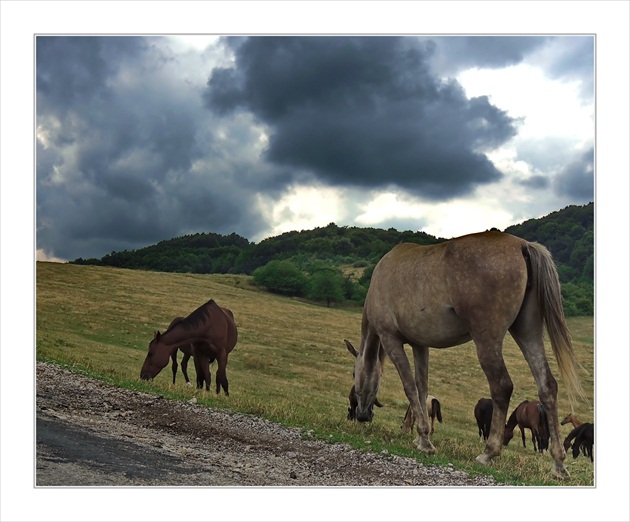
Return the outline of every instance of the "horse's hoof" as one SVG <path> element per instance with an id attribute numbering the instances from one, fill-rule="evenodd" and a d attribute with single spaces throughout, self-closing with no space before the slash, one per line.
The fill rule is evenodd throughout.
<path id="1" fill-rule="evenodd" d="M 480 464 L 485 465 L 489 465 L 492 459 L 492 457 L 491 457 L 485 453 L 482 453 L 476 457 L 476 461 Z"/>
<path id="2" fill-rule="evenodd" d="M 426 454 L 435 454 L 436 450 L 432 443 L 426 439 L 421 439 L 420 437 L 416 437 L 414 443 L 419 451 Z"/>
<path id="3" fill-rule="evenodd" d="M 188 383 L 187 381 L 186 386 L 191 387 L 192 387 L 192 385 L 189 381 Z"/>
<path id="4" fill-rule="evenodd" d="M 564 464 L 554 464 L 553 468 L 552 469 L 552 473 L 556 478 L 561 479 L 566 479 L 570 478 L 570 475 Z"/>

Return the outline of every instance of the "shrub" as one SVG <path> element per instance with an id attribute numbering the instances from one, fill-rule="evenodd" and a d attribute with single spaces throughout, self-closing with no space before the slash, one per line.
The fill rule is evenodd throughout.
<path id="1" fill-rule="evenodd" d="M 308 281 L 306 275 L 298 269 L 296 265 L 288 261 L 283 261 L 273 260 L 254 271 L 253 278 L 255 283 L 268 289 L 269 291 L 290 296 L 300 296 L 304 295 Z"/>

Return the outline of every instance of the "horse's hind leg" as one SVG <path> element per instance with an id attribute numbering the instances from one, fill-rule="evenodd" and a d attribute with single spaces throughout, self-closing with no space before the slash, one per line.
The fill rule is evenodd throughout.
<path id="1" fill-rule="evenodd" d="M 226 373 L 226 369 L 228 358 L 227 354 L 224 350 L 220 350 L 219 354 L 217 357 L 217 362 L 218 366 L 215 378 L 216 380 L 216 392 L 218 395 L 222 387 L 226 396 L 229 396 L 228 385 L 228 381 Z"/>
<path id="2" fill-rule="evenodd" d="M 513 388 L 513 384 L 506 367 L 502 354 L 502 337 L 493 341 L 489 340 L 477 339 L 473 336 L 476 345 L 479 362 L 487 378 L 493 403 L 492 418 L 489 435 L 486 444 L 485 451 L 476 458 L 477 462 L 484 464 L 489 464 L 491 459 L 499 455 L 503 444 L 507 413 Z"/>
<path id="3" fill-rule="evenodd" d="M 566 452 L 560 440 L 560 427 L 558 418 L 557 395 L 558 385 L 552 374 L 546 357 L 543 339 L 543 324 L 541 314 L 534 296 L 531 291 L 526 296 L 523 306 L 517 318 L 509 330 L 522 352 L 531 370 L 538 389 L 539 398 L 547 414 L 549 421 L 549 433 L 551 441 L 550 453 L 554 461 L 553 473 L 560 478 L 567 478 L 569 474 L 564 464 Z"/>

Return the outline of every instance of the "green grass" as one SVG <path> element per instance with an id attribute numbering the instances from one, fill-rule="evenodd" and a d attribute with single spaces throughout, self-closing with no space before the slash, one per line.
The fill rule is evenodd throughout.
<path id="1" fill-rule="evenodd" d="M 37 262 L 36 327 L 37 359 L 60 363 L 74 371 L 127 388 L 161 394 L 170 399 L 185 401 L 195 395 L 200 404 L 252 414 L 303 429 L 310 436 L 329 441 L 343 441 L 360 448 L 414 457 L 424 464 L 451 464 L 470 473 L 490 474 L 501 481 L 516 485 L 593 486 L 594 465 L 583 457 L 566 460 L 572 478 L 560 483 L 551 476 L 552 458 L 534 452 L 528 432 L 527 449 L 522 448 L 519 433 L 489 468 L 476 465 L 475 458 L 484 448 L 478 437 L 473 408 L 479 398 L 489 396 L 487 381 L 479 366 L 473 344 L 430 352 L 430 393 L 441 399 L 444 422 L 437 425 L 432 440 L 438 451 L 434 456 L 419 455 L 412 444 L 414 436 L 399 429 L 408 404 L 396 371 L 390 361 L 386 365 L 379 398 L 385 407 L 376 410 L 372 424 L 360 424 L 347 421 L 347 396 L 352 383 L 353 359 L 344 346 L 344 337 L 359 345 L 361 314 L 360 308 L 328 308 L 259 291 L 246 276 L 176 274 Z M 187 388 L 180 372 L 173 387 L 169 365 L 150 383 L 139 380 L 139 372 L 155 329 L 164 330 L 175 316 L 186 315 L 211 298 L 234 311 L 240 338 L 227 367 L 231 397 Z M 583 421 L 594 420 L 593 318 L 569 318 L 587 402 L 575 406 L 575 414 Z M 505 337 L 504 357 L 515 386 L 512 405 L 538 396 L 527 364 L 510 336 Z M 548 345 L 549 363 L 560 382 L 559 413 L 563 418 L 571 409 Z M 190 379 L 195 382 L 194 364 L 189 365 Z M 572 427 L 562 426 L 563 437 Z"/>

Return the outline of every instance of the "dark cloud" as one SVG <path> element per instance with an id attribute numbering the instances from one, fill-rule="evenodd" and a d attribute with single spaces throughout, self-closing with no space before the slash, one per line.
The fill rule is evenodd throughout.
<path id="1" fill-rule="evenodd" d="M 233 123 L 227 135 L 241 132 L 236 143 L 219 143 L 218 128 L 212 125 L 210 114 L 204 109 L 198 87 L 192 86 L 182 72 L 186 68 L 175 59 L 164 39 L 116 37 L 37 37 L 37 238 L 38 246 L 62 258 L 99 257 L 113 250 L 131 249 L 181 234 L 203 231 L 254 233 L 262 225 L 252 209 L 254 194 L 243 189 L 241 173 L 253 170 L 237 151 L 248 137 L 243 123 Z"/>
<path id="2" fill-rule="evenodd" d="M 581 154 L 555 177 L 553 184 L 554 191 L 559 195 L 570 198 L 573 202 L 586 203 L 594 200 L 594 149 L 591 148 Z"/>
<path id="3" fill-rule="evenodd" d="M 236 60 L 233 68 L 216 68 L 210 77 L 205 95 L 207 105 L 219 114 L 225 115 L 235 111 L 250 111 L 270 128 L 271 133 L 266 159 L 276 164 L 309 171 L 327 183 L 371 187 L 393 184 L 429 198 L 442 199 L 467 193 L 477 185 L 498 180 L 502 175 L 485 156 L 484 151 L 496 147 L 516 134 L 514 121 L 504 112 L 491 105 L 486 97 L 468 100 L 457 82 L 440 82 L 430 71 L 428 62 L 434 50 L 433 44 L 406 37 L 256 37 L 232 42 Z"/>
<path id="4" fill-rule="evenodd" d="M 431 60 L 431 65 L 437 74 L 445 76 L 453 76 L 462 70 L 470 68 L 500 68 L 518 64 L 530 53 L 540 48 L 553 37 L 527 36 L 483 36 L 448 36 L 426 37 L 422 40 L 428 40 L 435 43 L 435 53 Z"/>
<path id="5" fill-rule="evenodd" d="M 548 177 L 541 175 L 534 175 L 519 182 L 521 185 L 529 189 L 539 190 L 548 188 L 550 184 L 550 181 Z"/>
<path id="6" fill-rule="evenodd" d="M 589 103 L 593 100 L 594 92 L 595 48 L 595 36 L 556 36 L 553 41 L 553 45 L 547 53 L 544 68 L 549 77 L 566 81 L 576 81 L 580 83 L 580 93 L 583 100 Z"/>

